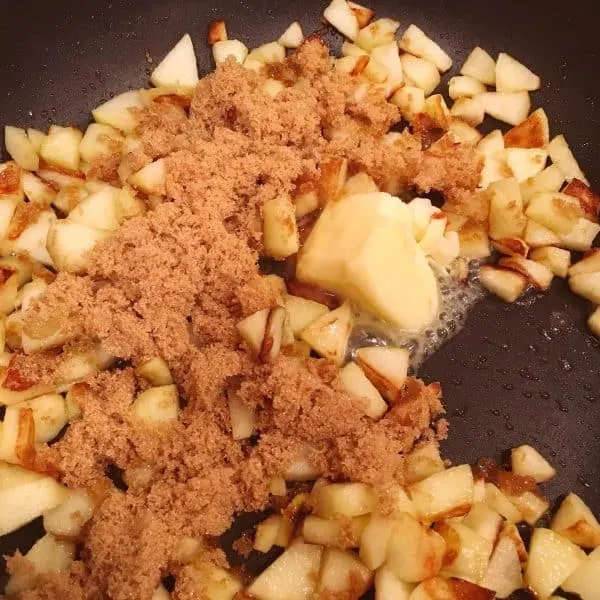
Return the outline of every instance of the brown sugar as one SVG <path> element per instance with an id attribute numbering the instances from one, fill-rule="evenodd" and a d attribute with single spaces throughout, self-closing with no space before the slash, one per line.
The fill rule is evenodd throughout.
<path id="1" fill-rule="evenodd" d="M 229 60 L 197 85 L 189 111 L 170 103 L 154 103 L 139 114 L 141 148 L 129 150 L 126 161 L 134 171 L 158 156 L 166 158 L 168 199 L 141 217 L 132 218 L 94 249 L 86 277 L 61 273 L 24 317 L 26 330 L 43 332 L 53 322 L 70 339 L 63 353 L 55 350 L 15 358 L 11 367 L 41 382 L 54 381 L 64 355 L 99 342 L 105 352 L 134 366 L 156 355 L 167 361 L 180 395 L 180 415 L 174 424 L 151 428 L 137 421 L 130 408 L 138 392 L 148 386 L 128 367 L 96 375 L 76 388 L 83 418 L 70 424 L 63 438 L 37 454 L 39 463 L 55 470 L 67 486 L 86 489 L 99 505 L 85 528 L 78 559 L 64 576 L 39 576 L 36 588 L 21 594 L 26 599 L 111 597 L 116 600 L 148 600 L 163 577 L 175 575 L 174 599 L 202 598 L 202 573 L 181 559 L 180 545 L 183 539 L 204 540 L 227 531 L 236 513 L 269 507 L 269 482 L 302 454 L 326 476 L 341 480 L 360 480 L 378 485 L 403 481 L 403 456 L 419 440 L 445 436 L 446 421 L 434 422 L 443 412 L 439 385 L 409 378 L 403 398 L 376 423 L 364 416 L 362 402 L 341 390 L 337 367 L 324 360 L 280 355 L 273 363 L 260 366 L 241 344 L 235 325 L 243 316 L 281 303 L 281 282 L 259 273 L 263 203 L 280 194 L 294 195 L 297 187 L 316 184 L 322 161 L 346 157 L 351 171 L 365 170 L 382 188 L 397 193 L 414 188 L 439 190 L 453 198 L 474 189 L 480 166 L 472 150 L 436 144 L 423 153 L 419 137 L 406 132 L 392 143 L 382 137 L 399 118 L 398 110 L 375 92 L 358 101 L 353 96 L 354 80 L 331 70 L 327 49 L 319 40 L 310 40 L 271 73 L 289 86 L 274 99 L 261 90 L 265 78 Z M 226 391 L 233 388 L 256 412 L 258 436 L 248 442 L 232 438 Z M 126 490 L 116 489 L 107 473 L 122 472 Z M 93 166 L 111 177 L 113 164 Z"/>

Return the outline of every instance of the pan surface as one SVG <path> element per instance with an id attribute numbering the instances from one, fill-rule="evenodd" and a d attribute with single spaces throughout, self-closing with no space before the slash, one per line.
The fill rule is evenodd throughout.
<path id="1" fill-rule="evenodd" d="M 586 329 L 587 303 L 571 294 L 563 280 L 555 281 L 550 294 L 530 297 L 510 307 L 489 296 L 473 310 L 464 329 L 423 366 L 419 374 L 426 380 L 441 380 L 450 422 L 450 436 L 443 449 L 444 455 L 457 463 L 470 462 L 483 455 L 500 457 L 504 450 L 528 442 L 544 453 L 559 471 L 555 480 L 543 488 L 552 500 L 570 490 L 582 496 L 598 515 L 600 508 L 600 344 Z M 263 0 L 178 1 L 136 0 L 64 0 L 58 3 L 24 0 L 9 3 L 3 0 L 0 21 L 0 123 L 45 128 L 52 123 L 86 125 L 90 110 L 115 93 L 147 84 L 150 70 L 146 53 L 160 59 L 184 32 L 192 34 L 202 74 L 212 70 L 210 52 L 205 43 L 207 25 L 215 18 L 225 19 L 230 37 L 240 38 L 251 47 L 277 38 L 289 23 L 298 18 L 307 32 L 320 29 L 324 1 L 274 3 Z M 542 76 L 543 89 L 533 95 L 533 103 L 547 109 L 553 133 L 565 133 L 592 185 L 600 186 L 600 167 L 596 149 L 600 147 L 600 80 L 596 71 L 600 58 L 597 35 L 600 25 L 600 8 L 591 0 L 579 0 L 568 5 L 537 0 L 507 0 L 497 3 L 474 0 L 406 0 L 400 4 L 389 0 L 367 0 L 378 15 L 401 19 L 403 27 L 415 22 L 444 47 L 459 66 L 473 46 L 480 45 L 493 54 L 506 50 Z M 33 541 L 36 524 L 1 541 L 0 554 L 12 553 L 17 547 L 24 553 Z"/>

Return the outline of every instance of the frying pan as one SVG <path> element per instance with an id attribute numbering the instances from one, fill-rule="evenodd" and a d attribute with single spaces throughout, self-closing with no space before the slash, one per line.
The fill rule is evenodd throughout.
<path id="1" fill-rule="evenodd" d="M 587 303 L 571 294 L 565 282 L 557 279 L 548 295 L 531 296 L 511 306 L 489 296 L 474 308 L 464 329 L 423 365 L 419 374 L 426 380 L 441 380 L 451 428 L 442 453 L 456 463 L 472 462 L 481 455 L 500 457 L 507 449 L 526 442 L 535 446 L 559 469 L 556 479 L 543 488 L 553 501 L 569 490 L 576 492 L 600 514 L 600 342 L 586 331 Z M 201 73 L 212 70 L 210 51 L 205 42 L 208 23 L 217 18 L 225 19 L 230 37 L 240 38 L 250 47 L 278 38 L 287 25 L 298 18 L 306 33 L 320 29 L 325 2 L 318 0 L 277 3 L 264 0 L 176 0 L 64 0 L 57 2 L 0 0 L 0 83 L 0 123 L 46 128 L 52 123 L 86 126 L 90 110 L 112 95 L 129 88 L 146 86 L 151 68 L 145 52 L 160 60 L 185 31 L 193 35 Z M 542 77 L 543 89 L 532 97 L 534 103 L 547 109 L 553 133 L 565 133 L 592 185 L 600 185 L 600 163 L 596 159 L 596 148 L 600 148 L 600 80 L 598 76 L 600 9 L 593 0 L 575 0 L 568 5 L 540 0 L 421 0 L 364 0 L 379 15 L 401 19 L 403 27 L 415 22 L 443 46 L 459 66 L 472 48 L 479 44 L 493 54 L 508 51 Z M 37 522 L 0 541 L 0 554 L 26 552 L 42 529 Z M 340 40 L 332 33 L 326 39 L 336 45 Z"/>

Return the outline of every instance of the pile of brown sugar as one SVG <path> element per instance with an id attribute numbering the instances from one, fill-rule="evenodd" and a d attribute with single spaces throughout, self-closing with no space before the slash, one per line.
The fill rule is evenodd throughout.
<path id="1" fill-rule="evenodd" d="M 67 486 L 86 489 L 99 503 L 78 544 L 78 558 L 67 575 L 38 576 L 35 587 L 21 594 L 21 599 L 82 599 L 147 600 L 165 576 L 174 575 L 174 600 L 202 599 L 202 584 L 182 556 L 182 544 L 201 539 L 207 560 L 226 564 L 213 542 L 239 513 L 269 506 L 269 482 L 302 452 L 329 478 L 367 481 L 382 489 L 389 480 L 403 481 L 403 455 L 419 441 L 445 436 L 439 385 L 410 378 L 403 397 L 377 423 L 364 416 L 360 402 L 341 390 L 336 367 L 322 359 L 279 356 L 272 364 L 258 364 L 243 346 L 234 326 L 240 319 L 260 309 L 278 305 L 281 293 L 276 284 L 259 273 L 263 203 L 280 194 L 292 194 L 319 181 L 320 164 L 337 157 L 348 158 L 350 171 L 367 171 L 382 189 L 398 192 L 436 188 L 457 201 L 471 193 L 478 181 L 479 161 L 470 146 L 454 145 L 422 149 L 420 136 L 406 132 L 392 145 L 381 137 L 401 118 L 397 109 L 376 92 L 354 102 L 355 80 L 332 70 L 326 47 L 317 39 L 309 41 L 270 74 L 289 86 L 273 100 L 260 88 L 265 78 L 230 61 L 199 82 L 188 112 L 178 104 L 156 103 L 140 114 L 139 135 L 144 147 L 126 157 L 134 170 L 161 156 L 167 159 L 166 201 L 147 213 L 124 223 L 109 239 L 95 247 L 87 277 L 60 274 L 26 316 L 26 326 L 34 328 L 50 320 L 59 321 L 74 336 L 60 355 L 54 352 L 18 357 L 13 366 L 40 382 L 51 380 L 64 355 L 99 341 L 105 351 L 120 359 L 116 367 L 76 387 L 83 418 L 71 424 L 62 439 L 37 454 L 38 468 L 53 469 Z M 152 356 L 161 356 L 169 365 L 183 401 L 176 425 L 151 430 L 135 420 L 129 407 L 144 385 L 132 368 Z M 232 438 L 225 390 L 234 386 L 243 402 L 256 409 L 258 436 L 240 443 Z M 108 179 L 114 176 L 114 161 L 94 167 Z M 115 470 L 121 473 L 127 489 L 117 489 L 109 477 Z M 11 569 L 26 568 L 19 556 L 8 560 Z"/>

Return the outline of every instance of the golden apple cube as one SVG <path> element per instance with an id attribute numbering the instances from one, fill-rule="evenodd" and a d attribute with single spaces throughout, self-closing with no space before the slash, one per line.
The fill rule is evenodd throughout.
<path id="1" fill-rule="evenodd" d="M 570 493 L 562 502 L 551 523 L 551 529 L 580 546 L 587 548 L 594 548 L 600 546 L 600 524 L 588 506 L 575 493 Z"/>
<path id="2" fill-rule="evenodd" d="M 593 600 L 599 598 L 598 577 L 600 570 L 600 548 L 592 552 L 568 578 L 561 586 L 565 591 L 577 594 L 584 600 Z"/>
<path id="3" fill-rule="evenodd" d="M 412 232 L 411 210 L 398 199 L 385 193 L 372 193 L 344 197 L 326 206 L 299 255 L 296 276 L 302 281 L 318 285 L 357 302 L 367 310 L 404 329 L 418 331 L 432 322 L 437 315 L 439 303 L 437 282 L 424 254 L 419 248 Z"/>
<path id="4" fill-rule="evenodd" d="M 385 566 L 377 570 L 374 583 L 375 589 L 375 600 L 409 600 L 410 595 L 414 588 L 414 584 L 406 583 L 397 578 L 391 570 Z"/>

